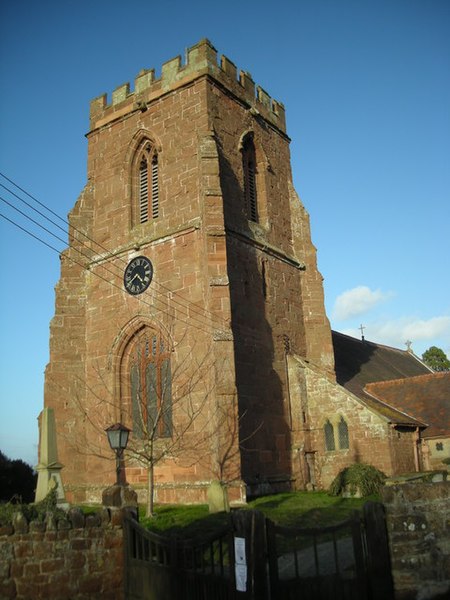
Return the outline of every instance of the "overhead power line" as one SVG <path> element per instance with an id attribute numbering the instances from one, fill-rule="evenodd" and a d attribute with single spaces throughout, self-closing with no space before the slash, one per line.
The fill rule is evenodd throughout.
<path id="1" fill-rule="evenodd" d="M 0 216 L 10 223 L 47 247 L 54 251 L 59 255 L 61 255 L 61 251 L 48 243 L 41 238 L 6 216 L 0 212 Z M 194 324 L 190 323 L 179 317 L 172 315 L 162 308 L 156 308 L 165 314 L 170 318 L 174 318 L 205 333 L 210 334 L 209 330 L 204 329 Z M 109 279 L 105 278 L 96 271 L 92 273 L 100 279 L 119 290 L 122 292 L 123 290 L 121 286 L 116 284 Z M 73 257 L 68 257 L 68 259 L 85 270 L 87 266 Z M 153 310 L 153 305 L 142 298 L 138 299 Z M 158 300 L 159 302 L 163 302 L 162 300 Z"/>
<path id="2" fill-rule="evenodd" d="M 104 260 L 105 256 L 97 253 L 88 245 L 69 231 L 72 231 L 100 248 L 108 255 L 112 256 L 111 251 L 72 225 L 0 171 L 1 176 L 23 193 L 63 223 L 66 227 L 62 227 L 6 186 L 0 183 L 1 187 L 29 208 L 68 236 L 69 241 L 76 241 L 83 248 L 90 252 L 87 254 L 73 245 L 69 248 L 90 262 L 96 257 Z M 190 323 L 179 317 L 175 317 L 185 324 L 193 326 L 206 333 L 211 332 L 203 328 L 210 326 L 211 322 L 218 321 L 216 327 L 229 329 L 230 324 L 221 317 L 205 309 L 199 310 L 197 306 L 190 301 L 173 297 L 178 293 L 154 280 L 155 284 L 170 294 L 170 302 L 184 310 L 183 314 L 190 319 Z M 53 237 L 66 245 L 66 240 L 57 235 L 46 227 L 19 209 L 0 195 L 0 200 Z M 33 238 L 59 254 L 62 252 L 56 248 L 3 214 L 0 215 L 6 220 Z M 114 278 L 122 278 L 123 272 L 113 263 L 102 263 L 101 267 Z M 261 345 L 260 339 L 256 336 L 254 331 L 241 325 L 237 328 L 251 341 L 256 345 Z M 154 294 L 153 301 L 162 304 L 165 308 L 155 307 L 160 311 L 174 319 L 165 309 L 168 299 L 157 298 L 157 294 L 162 294 L 153 288 Z M 96 276 L 122 291 L 122 287 L 114 283 L 110 280 L 100 275 L 95 271 L 90 271 Z M 154 308 L 153 304 L 149 303 L 143 296 L 135 297 L 145 305 Z M 88 268 L 85 264 L 75 259 L 71 255 L 70 260 L 84 269 Z M 127 264 L 123 258 L 116 258 L 125 265 Z M 107 266 L 111 265 L 117 271 L 113 271 Z M 207 316 L 212 320 L 206 321 Z"/>
<path id="3" fill-rule="evenodd" d="M 111 255 L 111 251 L 75 227 L 71 226 L 68 222 L 12 180 L 2 173 L 0 173 L 1 176 L 31 199 L 65 224 L 65 228 L 60 226 L 13 191 L 4 185 L 0 183 L 1 186 L 21 202 L 69 236 L 69 240 L 76 240 L 82 247 L 87 248 L 92 255 L 88 255 L 74 247 L 74 249 L 90 261 L 96 256 L 99 258 L 105 258 L 91 248 L 81 239 L 71 234 L 67 228 L 69 227 L 80 236 L 95 245 L 108 255 Z M 180 298 L 179 294 L 156 280 L 153 282 L 161 288 L 172 295 L 172 302 L 185 310 L 198 316 L 199 317 L 190 316 L 198 321 L 198 317 L 204 318 L 208 317 L 212 320 L 220 324 L 221 328 L 230 326 L 223 318 L 210 312 L 205 309 L 200 309 L 195 305 L 187 300 Z M 40 227 L 54 237 L 61 241 L 66 242 L 49 230 L 2 198 L 2 200 L 15 210 Z M 115 276 L 122 276 L 122 271 L 115 273 L 105 267 L 104 268 Z M 126 261 L 119 257 L 118 260 L 126 266 Z M 210 323 L 203 321 L 204 326 Z M 114 262 L 111 267 L 116 268 Z"/>

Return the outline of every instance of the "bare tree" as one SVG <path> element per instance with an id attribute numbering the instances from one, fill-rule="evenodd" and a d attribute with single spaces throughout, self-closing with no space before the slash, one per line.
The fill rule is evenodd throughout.
<path id="1" fill-rule="evenodd" d="M 147 471 L 147 491 L 146 516 L 154 515 L 155 479 L 155 467 L 166 460 L 181 462 L 184 467 L 191 467 L 198 463 L 203 463 L 204 468 L 222 481 L 230 481 L 238 476 L 238 471 L 232 476 L 229 466 L 238 460 L 239 449 L 236 398 L 234 397 L 227 403 L 222 402 L 219 409 L 213 405 L 214 372 L 218 368 L 212 351 L 208 347 L 204 352 L 193 351 L 177 357 L 176 361 L 162 360 L 158 366 L 159 370 L 150 368 L 143 372 L 131 370 L 125 393 L 126 402 L 114 395 L 111 382 L 98 363 L 93 367 L 95 375 L 89 379 L 95 383 L 91 385 L 79 380 L 79 389 L 84 392 L 71 398 L 75 414 L 82 418 L 86 433 L 84 440 L 80 442 L 76 432 L 69 428 L 64 434 L 65 441 L 79 454 L 94 456 L 111 461 L 111 453 L 105 443 L 105 429 L 116 415 L 132 430 L 126 451 L 128 464 L 141 466 Z M 148 340 L 142 339 L 142 345 L 136 349 L 144 363 L 142 354 L 153 351 L 145 347 Z M 177 349 L 170 348 L 171 355 L 177 354 Z M 90 399 L 89 403 L 84 402 L 87 395 Z"/>

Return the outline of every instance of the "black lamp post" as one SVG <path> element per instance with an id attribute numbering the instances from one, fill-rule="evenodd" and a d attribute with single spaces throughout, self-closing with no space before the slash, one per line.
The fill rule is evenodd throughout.
<path id="1" fill-rule="evenodd" d="M 129 429 L 120 423 L 116 423 L 105 430 L 107 434 L 110 447 L 116 452 L 116 474 L 117 478 L 116 485 L 127 485 L 123 457 L 123 453 L 127 446 L 130 429 Z"/>

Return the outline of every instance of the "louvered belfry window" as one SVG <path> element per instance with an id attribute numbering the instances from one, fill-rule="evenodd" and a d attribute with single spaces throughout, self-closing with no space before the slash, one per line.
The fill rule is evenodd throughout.
<path id="1" fill-rule="evenodd" d="M 158 176 L 158 158 L 156 154 L 152 157 L 151 172 L 151 187 L 152 209 L 152 217 L 157 219 L 159 211 L 159 199 Z"/>
<path id="2" fill-rule="evenodd" d="M 136 337 L 130 356 L 130 370 L 131 404 L 133 427 L 134 434 L 139 438 L 154 439 L 158 437 L 170 437 L 172 433 L 172 390 L 170 354 L 166 341 L 153 330 L 146 328 Z"/>
<path id="3" fill-rule="evenodd" d="M 159 215 L 159 193 L 158 170 L 158 157 L 156 152 L 152 149 L 151 145 L 147 145 L 144 150 L 143 155 L 139 164 L 139 223 L 147 223 L 150 219 L 156 219 Z"/>
<path id="4" fill-rule="evenodd" d="M 242 150 L 243 150 L 244 191 L 246 205 L 247 219 L 258 222 L 256 172 L 256 155 L 253 140 L 251 136 L 247 136 L 244 142 Z"/>

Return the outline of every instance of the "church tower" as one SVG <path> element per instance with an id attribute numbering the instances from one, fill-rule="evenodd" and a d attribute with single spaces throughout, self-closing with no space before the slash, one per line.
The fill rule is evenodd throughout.
<path id="1" fill-rule="evenodd" d="M 98 501 L 102 490 L 114 481 L 114 461 L 103 430 L 119 421 L 132 430 L 126 459 L 127 478 L 143 499 L 146 489 L 148 457 L 151 452 L 158 502 L 203 501 L 210 482 L 217 479 L 228 484 L 232 500 L 244 500 L 245 494 L 289 488 L 300 483 L 293 448 L 301 442 L 301 429 L 289 384 L 288 354 L 299 355 L 332 378 L 334 364 L 330 328 L 325 314 L 322 282 L 310 236 L 308 216 L 293 188 L 284 108 L 223 55 L 219 60 L 211 42 L 204 40 L 188 50 L 185 65 L 178 56 L 163 65 L 159 79 L 153 70 L 139 72 L 132 92 L 128 83 L 115 89 L 108 104 L 105 94 L 91 102 L 87 184 L 70 214 L 69 248 L 61 255 L 61 277 L 56 288 L 56 307 L 50 330 L 50 361 L 46 371 L 45 406 L 54 409 L 62 478 L 69 501 Z"/>

